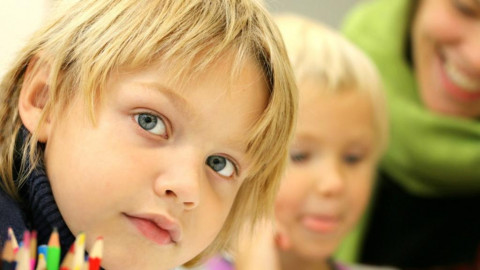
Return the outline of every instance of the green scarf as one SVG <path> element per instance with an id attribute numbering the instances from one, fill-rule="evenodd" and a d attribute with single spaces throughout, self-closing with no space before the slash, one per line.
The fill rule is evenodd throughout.
<path id="1" fill-rule="evenodd" d="M 382 168 L 410 192 L 424 196 L 443 196 L 476 193 L 480 193 L 480 121 L 473 119 L 467 119 L 440 115 L 430 111 L 421 102 L 413 72 L 405 57 L 406 36 L 411 0 L 377 0 L 365 3 L 354 11 L 348 18 L 344 26 L 344 34 L 366 52 L 376 64 L 381 74 L 387 93 L 390 117 L 390 143 L 389 148 L 381 164 Z"/>

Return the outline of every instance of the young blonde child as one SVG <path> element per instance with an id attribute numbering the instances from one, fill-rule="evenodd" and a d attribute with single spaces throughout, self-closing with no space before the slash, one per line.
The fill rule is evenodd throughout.
<path id="1" fill-rule="evenodd" d="M 380 81 L 375 68 L 368 58 L 337 33 L 314 21 L 294 15 L 278 16 L 276 21 L 284 38 L 299 89 L 299 114 L 293 143 L 290 148 L 290 161 L 276 200 L 275 209 L 275 228 L 267 222 L 253 233 L 253 237 L 246 236 L 234 256 L 235 269 L 280 269 L 284 270 L 303 269 L 347 269 L 351 268 L 333 261 L 331 256 L 362 215 L 369 199 L 377 163 L 387 144 L 387 119 L 384 97 Z M 230 269 L 234 267 L 226 261 L 216 258 L 207 264 L 210 269 Z"/>
<path id="2" fill-rule="evenodd" d="M 290 65 L 279 32 L 266 11 L 257 1 L 202 0 L 78 0 L 61 9 L 51 22 L 33 36 L 3 80 L 0 91 L 0 220 L 1 244 L 10 225 L 19 236 L 26 229 L 38 231 L 38 244 L 45 244 L 54 226 L 60 233 L 62 253 L 65 254 L 79 232 L 85 233 L 87 251 L 99 235 L 104 239 L 103 267 L 107 269 L 169 269 L 183 264 L 193 265 L 229 244 L 245 219 L 258 220 L 269 211 L 287 159 L 288 145 L 296 115 L 296 89 Z"/>

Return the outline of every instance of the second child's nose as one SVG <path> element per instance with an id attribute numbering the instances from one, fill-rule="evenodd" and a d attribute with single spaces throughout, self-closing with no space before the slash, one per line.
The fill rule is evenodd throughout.
<path id="1" fill-rule="evenodd" d="M 340 165 L 333 162 L 325 166 L 321 166 L 323 167 L 317 169 L 317 173 L 318 177 L 317 176 L 316 187 L 317 191 L 323 196 L 330 197 L 337 196 L 343 192 L 345 184 L 342 169 Z"/>

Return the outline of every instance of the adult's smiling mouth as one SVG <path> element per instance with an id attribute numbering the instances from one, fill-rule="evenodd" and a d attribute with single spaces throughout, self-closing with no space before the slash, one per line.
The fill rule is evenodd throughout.
<path id="1" fill-rule="evenodd" d="M 467 102 L 474 102 L 480 98 L 480 80 L 478 77 L 469 75 L 462 70 L 451 60 L 446 56 L 439 52 L 438 61 L 438 71 L 440 74 L 440 79 L 445 89 L 451 96 L 460 101 Z"/>
<path id="2" fill-rule="evenodd" d="M 160 245 L 166 245 L 174 243 L 178 243 L 181 239 L 181 230 L 179 225 L 176 221 L 169 217 L 165 215 L 151 214 L 124 214 L 127 218 L 136 228 L 142 235 L 154 242 Z"/>

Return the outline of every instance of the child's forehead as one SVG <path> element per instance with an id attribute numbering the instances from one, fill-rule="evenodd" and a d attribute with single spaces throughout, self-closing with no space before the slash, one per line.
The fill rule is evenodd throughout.
<path id="1" fill-rule="evenodd" d="M 188 90 L 184 87 L 193 82 L 202 81 L 205 77 L 210 76 L 214 73 L 216 78 L 221 79 L 227 77 L 230 79 L 231 83 L 235 83 L 235 79 L 243 72 L 248 69 L 256 73 L 256 79 L 265 80 L 265 74 L 260 66 L 259 61 L 249 54 L 245 55 L 241 59 L 239 55 L 244 54 L 235 49 L 229 49 L 218 54 L 218 56 L 212 57 L 204 53 L 197 55 L 193 61 L 177 57 L 166 58 L 160 57 L 154 60 L 135 67 L 127 66 L 119 67 L 113 70 L 109 75 L 109 80 L 116 79 L 119 77 L 134 73 L 141 74 L 148 76 L 154 75 L 169 74 L 167 77 L 162 76 L 164 86 L 175 85 L 172 89 L 177 91 Z"/>

